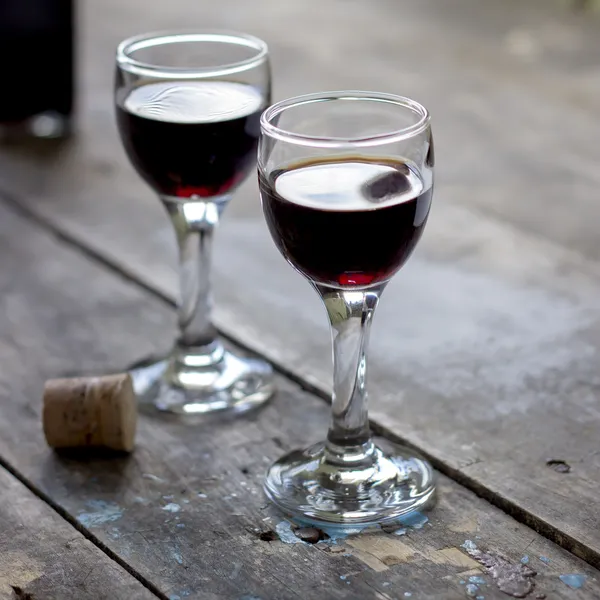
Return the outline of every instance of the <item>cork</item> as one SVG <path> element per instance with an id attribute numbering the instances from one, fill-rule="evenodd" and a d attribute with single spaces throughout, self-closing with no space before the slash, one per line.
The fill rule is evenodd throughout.
<path id="1" fill-rule="evenodd" d="M 53 448 L 102 447 L 120 451 L 131 452 L 134 448 L 137 419 L 137 404 L 131 378 L 128 373 L 96 377 L 89 377 L 54 379 L 48 380 L 45 385 L 43 400 L 43 428 L 48 445 Z"/>

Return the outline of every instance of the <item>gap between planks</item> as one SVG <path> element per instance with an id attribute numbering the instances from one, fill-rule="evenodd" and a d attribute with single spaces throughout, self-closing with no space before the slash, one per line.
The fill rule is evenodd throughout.
<path id="1" fill-rule="evenodd" d="M 374 421 L 370 420 L 371 429 L 375 434 L 418 451 L 423 457 L 430 461 L 434 468 L 513 518 L 596 568 L 600 568 L 600 554 L 573 537 L 539 518 L 512 501 L 489 489 L 465 473 L 445 463 L 422 448 L 411 443 Z M 145 280 L 135 270 L 116 262 L 83 242 L 79 237 L 62 228 L 26 204 L 19 202 L 18 196 L 0 188 L 0 201 L 20 215 L 52 234 L 58 239 L 121 278 L 137 286 L 172 308 L 176 308 L 176 300 L 157 286 Z M 5 468 L 106 554 L 124 568 L 149 590 L 163 600 L 169 600 L 154 585 L 135 571 L 44 493 L 17 472 L 0 457 L 0 465 Z M 271 363 L 276 371 L 297 385 L 302 389 L 329 403 L 330 395 L 325 389 L 304 379 L 276 359 L 268 357 L 248 344 L 238 339 L 232 334 L 217 327 L 220 334 L 224 339 L 244 350 L 261 357 Z"/>
<path id="2" fill-rule="evenodd" d="M 168 596 L 163 593 L 151 582 L 134 569 L 108 547 L 98 538 L 81 524 L 50 497 L 21 474 L 0 456 L 0 468 L 2 468 L 14 477 L 38 498 L 51 508 L 62 518 L 73 527 L 110 559 L 120 566 L 143 586 L 161 600 L 169 600 Z"/>

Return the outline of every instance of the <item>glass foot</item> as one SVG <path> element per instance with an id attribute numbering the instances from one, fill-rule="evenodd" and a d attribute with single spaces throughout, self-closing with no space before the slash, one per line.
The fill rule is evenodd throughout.
<path id="1" fill-rule="evenodd" d="M 274 392 L 273 373 L 271 365 L 262 360 L 237 356 L 225 350 L 219 342 L 208 347 L 200 348 L 195 351 L 176 349 L 168 359 L 132 369 L 131 373 L 136 394 L 142 404 L 152 404 L 159 410 L 179 414 L 207 415 L 212 414 L 239 414 L 260 406 L 270 399 Z"/>
<path id="2" fill-rule="evenodd" d="M 429 510 L 435 503 L 435 474 L 429 463 L 422 459 L 414 457 L 414 453 L 403 447 L 392 445 L 385 452 L 373 444 L 369 445 L 368 460 L 362 460 L 359 465 L 342 465 L 337 461 L 331 459 L 324 443 L 319 443 L 305 450 L 293 451 L 275 462 L 267 472 L 264 487 L 267 496 L 282 510 L 289 515 L 318 523 L 367 526 L 392 521 L 409 513 Z"/>

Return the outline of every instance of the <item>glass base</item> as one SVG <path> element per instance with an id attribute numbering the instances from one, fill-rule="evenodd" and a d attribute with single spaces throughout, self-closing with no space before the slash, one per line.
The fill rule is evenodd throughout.
<path id="1" fill-rule="evenodd" d="M 132 369 L 131 373 L 135 391 L 141 403 L 154 405 L 158 410 L 179 414 L 193 415 L 226 414 L 240 414 L 260 406 L 270 399 L 274 392 L 273 373 L 271 365 L 262 360 L 237 356 L 225 350 L 218 341 L 209 346 L 193 349 L 176 348 L 168 359 Z"/>
<path id="2" fill-rule="evenodd" d="M 422 459 L 414 457 L 412 452 L 405 448 L 392 444 L 385 452 L 372 443 L 368 443 L 367 460 L 342 464 L 337 456 L 333 456 L 322 442 L 305 450 L 293 451 L 275 462 L 267 472 L 264 488 L 269 499 L 288 515 L 317 523 L 366 526 L 393 521 L 409 513 L 422 512 L 432 508 L 435 503 L 435 474 L 429 463 Z"/>

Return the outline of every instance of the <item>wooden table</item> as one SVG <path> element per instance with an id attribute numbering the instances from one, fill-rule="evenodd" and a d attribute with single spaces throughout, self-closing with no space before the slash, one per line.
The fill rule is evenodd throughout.
<path id="1" fill-rule="evenodd" d="M 0 597 L 127 600 L 137 598 L 268 600 L 309 599 L 506 598 L 494 577 L 469 553 L 467 540 L 516 568 L 525 560 L 537 573 L 530 598 L 600 598 L 600 245 L 598 241 L 600 162 L 600 23 L 591 16 L 572 15 L 546 2 L 447 0 L 282 2 L 278 0 L 200 4 L 185 0 L 152 5 L 140 0 L 107 0 L 82 5 L 81 136 L 58 154 L 31 148 L 2 149 L 0 168 Z M 317 298 L 276 252 L 261 220 L 255 181 L 248 181 L 228 211 L 218 238 L 215 269 L 218 325 L 233 346 L 268 357 L 277 367 L 278 398 L 258 414 L 216 427 L 141 416 L 136 452 L 128 458 L 78 457 L 53 453 L 44 443 L 40 425 L 41 388 L 48 377 L 113 372 L 168 349 L 174 332 L 174 242 L 162 209 L 125 161 L 113 123 L 110 94 L 114 45 L 128 34 L 180 24 L 244 29 L 268 39 L 273 53 L 276 99 L 310 90 L 360 87 L 403 93 L 421 100 L 432 109 L 439 167 L 435 201 L 427 234 L 413 259 L 386 291 L 373 328 L 370 382 L 373 426 L 379 435 L 418 447 L 440 471 L 441 501 L 424 526 L 401 535 L 379 532 L 341 539 L 337 545 L 288 544 L 271 534 L 286 523 L 266 502 L 260 489 L 265 466 L 284 451 L 322 438 L 327 424 L 330 360 L 325 316 Z M 559 578 L 569 573 L 587 577 L 577 590 Z M 548 462 L 566 461 L 569 473 Z"/>

